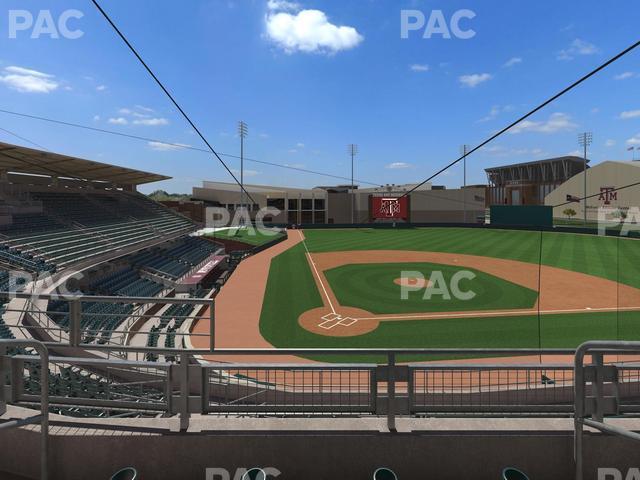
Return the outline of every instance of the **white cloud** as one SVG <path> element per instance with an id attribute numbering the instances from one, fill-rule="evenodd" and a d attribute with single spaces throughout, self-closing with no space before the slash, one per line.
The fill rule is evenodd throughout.
<path id="1" fill-rule="evenodd" d="M 186 147 L 189 147 L 189 145 L 183 144 L 169 144 L 161 142 L 151 141 L 146 144 L 153 150 L 158 151 L 171 151 L 180 150 Z"/>
<path id="2" fill-rule="evenodd" d="M 640 133 L 638 133 L 638 134 L 631 138 L 626 141 L 627 145 L 632 146 L 640 146 Z"/>
<path id="3" fill-rule="evenodd" d="M 522 156 L 526 155 L 535 157 L 539 157 L 545 155 L 545 152 L 540 148 L 534 148 L 530 149 L 524 148 L 509 148 L 499 145 L 492 145 L 494 146 L 484 147 L 481 149 L 484 153 L 492 156 L 501 157 L 505 157 Z"/>
<path id="4" fill-rule="evenodd" d="M 545 121 L 536 121 L 524 120 L 512 128 L 509 132 L 512 134 L 518 134 L 524 132 L 533 132 L 550 134 L 562 131 L 569 131 L 574 129 L 578 126 L 571 121 L 571 117 L 566 114 L 557 112 L 550 115 L 550 117 Z"/>
<path id="5" fill-rule="evenodd" d="M 119 125 L 126 125 L 129 123 L 127 119 L 123 117 L 113 117 L 108 119 L 108 123 L 110 124 Z"/>
<path id="6" fill-rule="evenodd" d="M 296 144 L 296 147 L 299 148 L 304 148 L 305 146 L 305 144 L 301 142 L 300 142 Z"/>
<path id="7" fill-rule="evenodd" d="M 640 117 L 640 110 L 633 110 L 629 111 L 624 111 L 620 113 L 619 118 L 622 119 L 630 119 Z"/>
<path id="8" fill-rule="evenodd" d="M 489 112 L 488 115 L 477 121 L 480 122 L 486 122 L 494 119 L 502 112 L 508 112 L 513 111 L 514 107 L 511 105 L 499 106 L 501 105 L 494 105 Z"/>
<path id="9" fill-rule="evenodd" d="M 259 175 L 260 173 L 259 171 L 253 170 L 243 169 L 243 173 L 245 177 L 251 177 Z M 231 170 L 235 175 L 239 176 L 241 173 L 239 169 L 231 169 Z"/>
<path id="10" fill-rule="evenodd" d="M 488 73 L 484 73 L 480 74 L 473 74 L 460 76 L 458 79 L 461 84 L 466 87 L 473 88 L 480 84 L 489 80 L 492 78 L 492 75 Z"/>
<path id="11" fill-rule="evenodd" d="M 319 10 L 302 10 L 295 13 L 288 13 L 290 2 L 272 1 L 272 8 L 266 17 L 266 25 L 267 37 L 287 53 L 291 54 L 296 52 L 334 54 L 341 51 L 355 48 L 365 39 L 354 27 L 346 26 L 338 26 L 330 22 L 326 14 Z"/>
<path id="12" fill-rule="evenodd" d="M 505 62 L 503 66 L 506 67 L 511 67 L 517 64 L 522 63 L 523 59 L 520 57 L 512 57 L 506 62 Z"/>
<path id="13" fill-rule="evenodd" d="M 97 122 L 100 121 L 101 117 L 98 115 L 94 115 L 93 120 L 93 121 Z"/>
<path id="14" fill-rule="evenodd" d="M 99 91 L 103 91 L 107 90 L 107 86 L 105 85 L 100 85 L 96 87 L 96 90 Z"/>
<path id="15" fill-rule="evenodd" d="M 612 147 L 616 145 L 616 141 L 612 139 L 607 139 L 605 142 L 605 146 L 608 147 Z"/>
<path id="16" fill-rule="evenodd" d="M 269 138 L 269 134 L 265 133 L 261 133 L 257 136 L 259 136 L 259 138 L 263 139 L 267 139 Z"/>
<path id="17" fill-rule="evenodd" d="M 631 78 L 635 76 L 636 75 L 632 72 L 624 72 L 615 76 L 614 75 L 614 79 L 619 80 L 623 80 Z"/>
<path id="18" fill-rule="evenodd" d="M 410 168 L 412 165 L 408 163 L 404 162 L 394 162 L 385 166 L 385 168 L 390 169 L 403 169 Z"/>
<path id="19" fill-rule="evenodd" d="M 22 93 L 49 93 L 56 90 L 60 85 L 53 75 L 48 74 L 34 70 L 16 66 L 9 66 L 4 68 L 4 75 L 0 75 L 0 82 L 5 84 L 9 88 Z"/>
<path id="20" fill-rule="evenodd" d="M 413 64 L 409 66 L 410 70 L 414 72 L 426 72 L 430 70 L 430 69 L 429 65 L 425 64 Z"/>
<path id="21" fill-rule="evenodd" d="M 555 57 L 559 60 L 572 60 L 575 56 L 580 55 L 591 55 L 599 53 L 599 49 L 594 45 L 586 41 L 579 39 L 575 39 L 568 48 L 559 51 Z"/>
<path id="22" fill-rule="evenodd" d="M 300 5 L 297 3 L 284 0 L 268 0 L 267 4 L 267 8 L 272 11 L 297 11 L 300 9 Z"/>
<path id="23" fill-rule="evenodd" d="M 133 122 L 134 125 L 153 126 L 161 126 L 168 125 L 169 121 L 165 118 L 146 118 L 142 117 L 135 120 Z M 138 115 L 133 115 L 138 117 Z"/>
<path id="24" fill-rule="evenodd" d="M 152 126 L 163 126 L 169 124 L 169 120 L 162 117 L 154 117 L 149 114 L 155 111 L 153 109 L 139 105 L 136 105 L 132 108 L 119 108 L 118 113 L 121 119 L 123 119 L 127 122 L 122 124 L 132 123 L 133 125 Z"/>

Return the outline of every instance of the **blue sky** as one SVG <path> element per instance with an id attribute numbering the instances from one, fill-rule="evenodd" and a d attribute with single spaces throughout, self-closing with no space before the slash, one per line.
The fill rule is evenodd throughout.
<path id="1" fill-rule="evenodd" d="M 347 176 L 351 174 L 346 144 L 359 144 L 355 178 L 379 184 L 413 182 L 425 178 L 458 156 L 461 143 L 473 145 L 638 39 L 639 4 L 636 0 L 601 1 L 411 0 L 301 0 L 296 3 L 279 0 L 135 0 L 101 0 L 104 7 L 168 87 L 217 150 L 235 155 L 240 151 L 235 127 L 239 119 L 248 123 L 247 157 Z M 5 0 L 0 15 L 0 108 L 59 119 L 197 147 L 204 146 L 88 1 Z M 485 183 L 484 167 L 568 154 L 577 150 L 577 134 L 585 129 L 594 132 L 593 161 L 631 159 L 627 146 L 640 144 L 640 48 L 543 111 L 468 160 L 468 183 Z M 175 179 L 143 188 L 187 192 L 204 179 L 232 181 L 217 161 L 205 153 L 176 149 L 19 118 L 0 113 L 0 126 L 56 152 L 170 175 Z M 472 39 L 423 37 L 424 28 L 401 39 L 401 10 L 419 10 L 427 19 L 438 9 L 448 22 L 457 10 L 471 10 L 476 17 L 460 21 L 461 28 L 476 31 Z M 85 32 L 79 39 L 53 38 L 46 34 L 30 39 L 34 30 L 16 31 L 16 38 L 9 38 L 9 10 L 28 10 L 35 20 L 44 9 L 56 20 L 66 9 L 77 9 L 84 17 L 68 21 L 70 28 Z M 338 180 L 246 162 L 246 182 L 300 186 L 334 183 Z M 433 182 L 455 187 L 462 183 L 462 168 L 454 168 Z M 0 141 L 28 144 L 0 130 Z M 238 169 L 238 161 L 228 158 L 230 168 Z"/>

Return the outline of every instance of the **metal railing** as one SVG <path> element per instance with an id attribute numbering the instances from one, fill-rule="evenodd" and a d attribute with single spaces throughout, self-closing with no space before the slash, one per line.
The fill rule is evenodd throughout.
<path id="1" fill-rule="evenodd" d="M 210 351 L 215 347 L 215 299 L 211 298 L 106 296 L 70 294 L 65 295 L 17 292 L 0 292 L 0 296 L 4 296 L 12 299 L 5 309 L 5 324 L 22 332 L 24 337 L 41 339 L 44 343 L 54 342 L 60 346 L 69 345 L 90 350 L 100 345 L 109 345 L 115 350 L 131 337 L 134 325 L 150 320 L 159 319 L 163 313 L 149 314 L 150 309 L 149 305 L 193 305 L 192 313 L 185 315 L 171 315 L 171 320 L 187 321 L 201 318 L 196 311 L 205 306 L 210 307 L 206 319 L 209 323 L 208 333 L 186 333 L 182 331 L 173 331 L 172 335 L 181 339 L 187 336 L 207 338 Z M 90 304 L 109 305 L 131 305 L 131 311 L 90 311 L 82 304 Z M 37 300 L 46 301 L 61 301 L 66 308 L 59 311 L 44 310 L 36 305 Z M 14 298 L 21 304 L 16 308 L 12 308 Z M 147 332 L 139 332 L 146 338 Z M 108 323 L 113 321 L 113 326 Z"/>
<path id="2" fill-rule="evenodd" d="M 460 356 L 516 356 L 546 354 L 574 354 L 571 350 L 406 349 L 402 350 L 372 349 L 238 349 L 206 350 L 162 349 L 158 348 L 97 345 L 91 349 L 110 353 L 108 358 L 51 357 L 49 370 L 54 377 L 50 394 L 52 405 L 110 409 L 130 409 L 141 413 L 153 411 L 180 415 L 182 427 L 187 428 L 190 414 L 261 416 L 386 416 L 388 428 L 394 430 L 397 416 L 452 415 L 570 415 L 573 410 L 573 377 L 570 365 L 526 365 L 521 364 L 481 365 L 417 363 L 403 364 L 398 362 L 404 355 L 427 360 L 445 355 Z M 73 396 L 69 394 L 69 378 L 56 379 L 70 368 L 79 369 L 88 380 L 92 378 L 99 386 L 79 387 Z M 35 402 L 37 398 L 28 376 L 17 375 L 14 387 L 16 402 Z M 277 363 L 276 356 L 321 358 L 352 358 L 352 363 Z M 176 362 L 123 361 L 117 358 L 117 351 L 168 358 L 175 358 Z M 26 364 L 38 358 L 19 356 L 12 359 L 15 371 L 28 371 Z M 50 347 L 61 353 L 73 347 L 52 343 Z M 246 363 L 226 362 L 224 357 L 245 357 Z M 215 354 L 216 363 L 203 361 L 199 356 Z M 638 369 L 629 371 L 629 379 L 638 377 Z M 380 359 L 375 363 L 357 362 L 373 358 Z M 265 357 L 271 357 L 276 362 L 265 362 Z M 628 383 L 637 387 L 634 380 Z"/>
<path id="3" fill-rule="evenodd" d="M 48 376 L 43 376 L 41 382 L 41 391 L 39 396 L 40 406 L 40 415 L 37 415 L 25 418 L 11 420 L 0 423 L 0 429 L 8 429 L 39 422 L 41 426 L 41 451 L 40 462 L 41 480 L 45 480 L 48 478 L 49 432 L 49 415 Z M 40 362 L 41 370 L 46 372 L 49 362 L 49 358 L 48 351 L 45 345 L 40 342 L 32 340 L 6 340 L 2 339 L 0 342 L 0 414 L 4 414 L 4 407 L 6 406 L 4 385 L 5 381 L 6 373 L 10 371 L 11 379 L 15 378 L 14 369 L 15 365 L 8 361 L 9 357 L 6 356 L 8 348 L 33 348 L 40 356 L 35 358 Z M 12 404 L 16 401 L 15 397 L 12 395 Z M 16 383 L 12 381 L 12 386 Z"/>
<path id="4" fill-rule="evenodd" d="M 639 441 L 639 434 L 605 422 L 607 416 L 640 416 L 640 342 L 587 342 L 576 350 L 488 349 L 250 349 L 193 350 L 101 345 L 95 346 L 97 350 L 149 353 L 177 358 L 175 363 L 47 355 L 47 346 L 61 352 L 78 347 L 21 340 L 0 340 L 0 364 L 4 373 L 9 372 L 10 403 L 28 406 L 40 403 L 41 415 L 0 424 L 1 429 L 38 421 L 42 422 L 42 478 L 46 478 L 48 412 L 50 407 L 97 409 L 180 416 L 181 430 L 188 428 L 190 414 L 246 416 L 355 416 L 386 416 L 389 431 L 395 431 L 395 420 L 401 416 L 447 415 L 454 416 L 574 416 L 576 479 L 582 480 L 584 427 Z M 569 364 L 460 363 L 426 363 L 430 358 L 487 356 L 496 357 L 549 354 L 573 356 L 573 367 Z M 266 363 L 264 357 L 284 356 L 315 358 L 380 358 L 374 363 Z M 38 354 L 6 353 L 7 346 L 32 347 Z M 260 361 L 241 363 L 224 361 L 229 356 L 260 357 Z M 425 359 L 425 363 L 401 363 L 404 356 Z M 206 362 L 196 356 L 215 353 L 217 362 Z"/>
<path id="5" fill-rule="evenodd" d="M 640 412 L 640 391 L 638 387 L 638 377 L 640 373 L 640 364 L 636 358 L 631 360 L 631 366 L 622 364 L 620 359 L 630 355 L 638 356 L 640 352 L 640 342 L 610 341 L 593 341 L 582 344 L 576 351 L 574 360 L 575 380 L 574 450 L 576 470 L 576 480 L 582 480 L 584 476 L 583 467 L 584 427 L 590 427 L 602 432 L 624 438 L 640 441 L 640 434 L 605 422 L 605 417 L 612 416 L 619 418 Z M 607 362 L 607 355 L 614 360 Z M 584 363 L 589 356 L 590 362 Z"/>

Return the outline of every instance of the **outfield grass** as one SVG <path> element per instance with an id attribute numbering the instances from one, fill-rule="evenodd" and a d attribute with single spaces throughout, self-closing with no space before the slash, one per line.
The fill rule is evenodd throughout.
<path id="1" fill-rule="evenodd" d="M 417 263 L 394 263 L 348 264 L 324 272 L 333 292 L 341 305 L 355 307 L 377 314 L 419 313 L 532 308 L 538 296 L 537 292 L 489 274 L 469 268 L 464 269 L 474 274 L 474 278 L 465 278 L 456 283 L 461 292 L 473 292 L 473 299 L 461 299 L 452 293 L 452 277 L 460 271 L 459 267 L 448 265 L 415 262 Z M 422 278 L 429 279 L 432 272 L 441 272 L 444 282 L 436 280 L 432 288 L 437 291 L 428 299 L 424 298 L 425 290 L 407 291 L 406 298 L 402 298 L 400 285 L 395 284 L 394 280 L 400 277 L 402 271 L 416 271 L 421 273 Z"/>
<path id="2" fill-rule="evenodd" d="M 535 316 L 526 316 L 383 322 L 374 332 L 354 337 L 330 337 L 313 334 L 298 325 L 298 316 L 307 310 L 322 306 L 322 301 L 304 254 L 304 246 L 300 244 L 273 258 L 263 306 L 260 324 L 262 336 L 275 346 L 282 348 L 515 348 L 574 348 L 584 341 L 592 339 L 615 339 L 640 340 L 640 312 L 613 312 Z M 535 262 L 536 255 L 528 252 L 526 248 L 539 247 L 540 234 L 533 232 L 465 231 L 446 229 L 402 231 L 369 230 L 349 231 L 305 231 L 311 251 L 399 248 L 418 250 L 455 251 Z M 614 276 L 618 266 L 607 266 L 606 262 L 617 258 L 617 240 L 570 234 L 544 234 L 543 239 L 543 260 L 548 264 L 570 269 L 568 265 L 574 266 L 576 270 L 605 277 Z M 637 272 L 639 253 L 637 240 L 620 240 L 620 258 L 628 258 L 622 266 L 629 284 L 633 284 L 632 272 Z M 331 361 L 354 361 L 355 358 L 334 357 Z M 377 361 L 381 359 L 357 357 L 363 361 Z"/>
<path id="3" fill-rule="evenodd" d="M 640 241 L 635 239 L 564 233 L 479 229 L 445 228 L 403 229 L 305 230 L 306 243 L 311 252 L 347 251 L 352 250 L 406 250 L 460 253 L 516 260 L 537 264 L 540 257 L 543 264 L 609 279 L 640 288 Z"/>
<path id="4" fill-rule="evenodd" d="M 272 231 L 265 231 L 253 228 L 249 229 L 243 228 L 238 229 L 233 229 L 223 230 L 205 235 L 210 238 L 217 238 L 233 240 L 253 246 L 260 246 L 273 240 L 285 236 L 281 232 L 274 235 Z"/>

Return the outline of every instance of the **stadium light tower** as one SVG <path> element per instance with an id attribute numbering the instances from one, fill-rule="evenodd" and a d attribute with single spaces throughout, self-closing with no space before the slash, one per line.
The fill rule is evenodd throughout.
<path id="1" fill-rule="evenodd" d="M 583 152 L 584 170 L 583 174 L 584 184 L 584 224 L 586 227 L 587 221 L 587 152 L 588 148 L 592 143 L 593 137 L 592 132 L 584 132 L 579 135 L 579 143 L 583 148 Z"/>
<path id="2" fill-rule="evenodd" d="M 470 149 L 470 145 L 465 144 L 461 146 L 461 153 L 463 156 L 463 198 L 464 224 L 467 220 L 466 194 L 466 180 L 467 176 L 466 163 L 467 154 Z"/>
<path id="3" fill-rule="evenodd" d="M 355 197 L 354 190 L 354 159 L 358 152 L 358 146 L 355 144 L 350 144 L 346 147 L 351 158 L 351 184 L 350 188 L 351 196 L 351 224 L 354 224 Z"/>
<path id="4" fill-rule="evenodd" d="M 244 184 L 243 180 L 244 170 L 244 140 L 248 133 L 248 127 L 244 121 L 240 121 L 238 124 L 238 134 L 240 138 L 240 196 L 240 209 L 244 211 Z"/>

